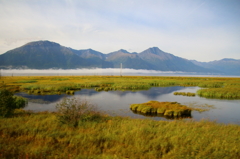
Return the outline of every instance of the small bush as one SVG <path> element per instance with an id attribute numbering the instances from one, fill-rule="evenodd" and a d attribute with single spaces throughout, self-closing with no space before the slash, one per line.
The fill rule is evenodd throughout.
<path id="1" fill-rule="evenodd" d="M 96 117 L 98 113 L 94 110 L 96 110 L 96 106 L 88 102 L 88 101 L 75 98 L 64 98 L 61 102 L 56 105 L 57 111 L 57 115 L 58 121 L 64 124 L 67 124 L 74 127 L 77 127 L 79 122 L 82 120 L 84 121 L 89 120 L 91 120 L 91 118 L 95 118 Z"/>
<path id="2" fill-rule="evenodd" d="M 19 109 L 25 107 L 27 104 L 27 100 L 21 97 L 15 96 L 12 95 L 14 94 L 9 91 L 5 89 L 1 89 L 3 90 L 0 90 L 0 117 L 8 117 L 12 115 L 15 109 Z"/>
<path id="3" fill-rule="evenodd" d="M 13 96 L 15 104 L 15 109 L 20 109 L 24 107 L 28 104 L 28 100 L 25 98 L 18 96 Z"/>

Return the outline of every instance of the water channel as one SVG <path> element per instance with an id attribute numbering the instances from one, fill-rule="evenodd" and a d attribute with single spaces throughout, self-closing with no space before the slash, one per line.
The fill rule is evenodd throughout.
<path id="1" fill-rule="evenodd" d="M 128 116 L 134 118 L 148 118 L 156 120 L 176 120 L 174 119 L 168 119 L 164 117 L 155 116 L 155 117 L 144 116 L 140 114 L 136 114 L 129 109 L 130 104 L 137 103 L 143 103 L 151 100 L 160 101 L 178 102 L 185 105 L 213 105 L 214 108 L 204 112 L 200 113 L 196 111 L 192 111 L 192 117 L 183 120 L 197 120 L 205 119 L 218 122 L 219 123 L 231 123 L 240 125 L 240 100 L 210 99 L 204 98 L 197 96 L 194 97 L 180 96 L 173 95 L 173 92 L 190 92 L 195 93 L 200 87 L 187 87 L 176 86 L 172 87 L 153 87 L 148 90 L 132 91 L 118 91 L 98 92 L 93 89 L 83 89 L 74 93 L 76 94 L 72 96 L 63 94 L 61 95 L 30 95 L 23 92 L 15 94 L 21 96 L 28 98 L 29 100 L 28 106 L 24 109 L 35 111 L 55 111 L 56 104 L 61 101 L 62 98 L 66 97 L 74 97 L 86 100 L 93 104 L 97 105 L 98 109 L 107 113 L 114 116 Z"/>

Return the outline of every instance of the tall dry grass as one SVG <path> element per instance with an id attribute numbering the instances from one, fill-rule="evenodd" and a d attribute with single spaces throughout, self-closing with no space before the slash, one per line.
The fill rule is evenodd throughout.
<path id="1" fill-rule="evenodd" d="M 162 158 L 166 159 L 173 158 L 227 158 L 236 159 L 240 158 L 240 125 L 227 125 L 206 121 L 199 121 L 201 122 L 179 120 L 177 121 L 156 121 L 144 119 L 134 119 L 119 117 L 102 116 L 96 120 L 80 121 L 77 127 L 72 127 L 65 124 L 58 124 L 56 114 L 45 112 L 40 113 L 22 112 L 20 110 L 14 118 L 10 118 L 0 119 L 0 158 L 6 159 L 11 158 L 71 158 L 75 159 L 80 158 L 129 158 L 154 159 Z"/>

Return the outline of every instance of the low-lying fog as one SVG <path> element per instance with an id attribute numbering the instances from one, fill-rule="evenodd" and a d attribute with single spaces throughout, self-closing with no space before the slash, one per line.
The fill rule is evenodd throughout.
<path id="1" fill-rule="evenodd" d="M 137 69 L 139 70 L 125 68 L 121 70 L 122 69 L 116 68 L 106 68 L 104 69 L 100 68 L 97 68 L 93 69 L 48 69 L 44 70 L 32 69 L 2 69 L 0 73 L 1 76 L 35 76 L 39 75 L 54 76 L 73 75 L 126 75 L 131 76 L 129 75 L 148 76 L 217 76 L 210 74 L 206 73 L 184 72 L 164 71 L 149 70 Z"/>

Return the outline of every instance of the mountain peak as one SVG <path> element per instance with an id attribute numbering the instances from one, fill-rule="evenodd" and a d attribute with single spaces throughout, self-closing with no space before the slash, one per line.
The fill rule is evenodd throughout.
<path id="1" fill-rule="evenodd" d="M 148 50 L 152 52 L 152 53 L 163 52 L 162 50 L 161 50 L 157 47 L 152 47 L 148 49 L 146 50 Z"/>
<path id="2" fill-rule="evenodd" d="M 157 47 L 152 47 L 150 48 L 149 48 L 146 50 L 140 53 L 141 54 L 151 54 L 159 55 L 163 55 L 167 54 L 165 53 Z"/>
<path id="3" fill-rule="evenodd" d="M 129 52 L 123 49 L 119 49 L 121 50 L 118 50 L 118 52 L 129 53 Z"/>
<path id="4" fill-rule="evenodd" d="M 44 47 L 48 46 L 46 47 L 53 46 L 60 46 L 60 44 L 46 40 L 42 41 L 44 40 L 40 41 L 38 41 L 30 42 L 22 46 L 46 46 Z"/>

